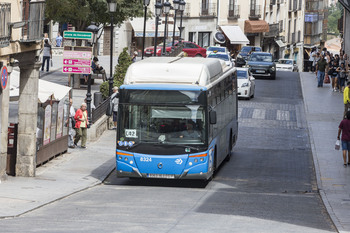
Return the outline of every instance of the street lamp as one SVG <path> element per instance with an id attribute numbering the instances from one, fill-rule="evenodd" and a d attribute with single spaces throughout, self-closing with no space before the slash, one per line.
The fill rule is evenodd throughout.
<path id="1" fill-rule="evenodd" d="M 88 77 L 88 85 L 87 89 L 86 100 L 88 115 L 88 121 L 91 122 L 91 116 L 92 118 L 91 109 L 91 100 L 92 102 L 91 93 L 91 74 L 89 74 Z M 96 35 L 99 30 L 99 29 L 96 25 L 92 24 L 86 28 L 86 31 L 94 32 L 93 33 L 92 48 L 94 52 L 93 53 L 95 56 L 95 51 L 94 47 L 96 38 Z"/>
<path id="2" fill-rule="evenodd" d="M 168 1 L 164 2 L 163 6 L 164 6 L 165 19 L 164 32 L 163 49 L 163 55 L 167 54 L 166 53 L 166 46 L 167 30 L 167 24 L 168 14 L 170 10 L 171 6 L 171 3 L 167 0 Z"/>
<path id="3" fill-rule="evenodd" d="M 157 43 L 158 29 L 158 25 L 160 14 L 161 16 L 163 6 L 162 3 L 157 1 L 155 5 L 155 9 L 156 21 L 155 35 L 154 46 L 154 56 L 156 56 L 157 50 Z"/>
<path id="4" fill-rule="evenodd" d="M 108 4 L 109 12 L 111 15 L 111 23 L 110 40 L 110 69 L 109 86 L 109 95 L 110 97 L 113 93 L 112 89 L 113 87 L 113 23 L 114 25 L 113 21 L 114 19 L 113 15 L 116 11 L 117 3 L 112 0 L 110 0 L 110 1 Z"/>
<path id="5" fill-rule="evenodd" d="M 144 12 L 144 20 L 143 35 L 142 50 L 142 57 L 141 59 L 145 58 L 144 57 L 144 53 L 145 39 L 146 23 L 147 8 L 150 2 L 150 0 L 143 0 Z"/>
<path id="6" fill-rule="evenodd" d="M 180 39 L 179 39 L 181 42 L 182 38 L 182 23 L 183 13 L 185 9 L 186 2 L 184 0 L 180 0 L 179 7 L 180 12 L 181 12 L 180 26 L 179 30 L 180 28 Z"/>
<path id="7" fill-rule="evenodd" d="M 175 35 L 176 21 L 176 17 L 177 11 L 179 8 L 179 6 L 180 0 L 173 0 L 174 10 L 174 17 L 173 32 L 173 39 L 172 44 L 173 48 L 175 44 Z"/>

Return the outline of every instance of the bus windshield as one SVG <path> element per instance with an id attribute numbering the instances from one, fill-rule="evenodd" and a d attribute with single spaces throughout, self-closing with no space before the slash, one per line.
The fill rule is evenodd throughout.
<path id="1" fill-rule="evenodd" d="M 154 144 L 167 144 L 182 145 L 194 144 L 199 145 L 205 143 L 205 112 L 203 107 L 199 105 L 170 106 L 144 105 L 124 104 L 119 107 L 119 111 L 121 122 L 119 123 L 118 134 L 118 141 L 123 141 L 132 142 L 136 145 L 141 143 Z"/>

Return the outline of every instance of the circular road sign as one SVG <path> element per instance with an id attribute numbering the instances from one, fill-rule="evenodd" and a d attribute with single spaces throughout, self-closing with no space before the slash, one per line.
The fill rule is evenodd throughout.
<path id="1" fill-rule="evenodd" d="M 8 73 L 7 68 L 5 65 L 3 68 L 2 66 L 1 73 L 1 85 L 2 89 L 5 89 L 7 85 L 8 81 Z"/>

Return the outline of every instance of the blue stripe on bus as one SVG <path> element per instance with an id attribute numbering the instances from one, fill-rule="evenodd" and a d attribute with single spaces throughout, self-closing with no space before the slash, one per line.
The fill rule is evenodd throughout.
<path id="1" fill-rule="evenodd" d="M 142 90 L 175 90 L 182 91 L 180 90 L 191 91 L 206 91 L 207 89 L 206 87 L 194 85 L 188 85 L 168 84 L 132 84 L 130 85 L 124 85 L 120 86 L 120 89 Z"/>

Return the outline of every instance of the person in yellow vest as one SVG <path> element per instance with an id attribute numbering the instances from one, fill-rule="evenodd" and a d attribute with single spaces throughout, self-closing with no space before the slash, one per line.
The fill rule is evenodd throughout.
<path id="1" fill-rule="evenodd" d="M 345 119 L 347 111 L 349 111 L 350 109 L 350 95 L 349 97 L 350 93 L 350 81 L 346 83 L 348 84 L 347 85 L 344 90 L 343 94 L 344 106 L 344 110 L 343 119 Z"/>

